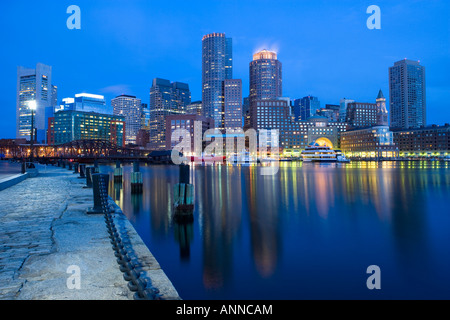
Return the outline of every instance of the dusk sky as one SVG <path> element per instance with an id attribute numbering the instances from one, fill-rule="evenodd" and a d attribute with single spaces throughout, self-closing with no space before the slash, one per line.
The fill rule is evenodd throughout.
<path id="1" fill-rule="evenodd" d="M 58 85 L 58 100 L 83 92 L 105 95 L 108 105 L 111 98 L 121 94 L 135 95 L 147 104 L 152 79 L 156 77 L 189 83 L 192 94 L 192 101 L 201 100 L 201 41 L 203 35 L 213 32 L 223 32 L 233 39 L 233 77 L 243 79 L 243 95 L 248 96 L 249 63 L 257 50 L 265 48 L 275 50 L 283 66 L 283 95 L 293 99 L 311 95 L 318 96 L 322 104 L 338 104 L 340 99 L 346 97 L 362 102 L 374 102 L 380 88 L 389 97 L 388 68 L 401 59 L 419 60 L 426 67 L 427 107 L 428 124 L 450 123 L 450 0 L 382 1 L 311 1 L 293 0 L 269 1 L 223 0 L 219 1 L 87 0 L 57 1 L 53 0 L 25 1 L 2 1 L 0 9 L 0 25 L 2 44 L 0 55 L 1 87 L 0 102 L 2 113 L 0 120 L 0 138 L 15 138 L 16 88 L 17 66 L 32 68 L 39 62 L 53 66 L 53 84 Z M 81 8 L 81 30 L 70 30 L 66 27 L 67 7 L 74 4 Z M 370 4 L 381 7 L 381 30 L 369 30 L 365 24 L 369 16 L 365 11 Z"/>

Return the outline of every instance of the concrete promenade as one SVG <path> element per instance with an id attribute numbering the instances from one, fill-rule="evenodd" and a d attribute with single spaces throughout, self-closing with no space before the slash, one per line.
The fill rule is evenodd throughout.
<path id="1" fill-rule="evenodd" d="M 82 189 L 86 182 L 65 168 L 49 167 L 36 177 L 27 179 L 0 192 L 0 300 L 131 300 L 134 293 L 129 290 L 121 272 L 108 237 L 107 229 L 103 215 L 87 215 L 85 210 L 93 205 L 92 189 Z M 126 234 L 139 263 L 143 275 L 160 293 L 162 299 L 180 299 L 177 292 L 132 226 L 117 206 L 111 201 L 110 205 L 116 207 L 116 220 Z M 68 279 L 74 275 L 70 272 L 74 266 L 79 270 L 80 288 L 74 288 L 69 285 L 74 281 Z"/>

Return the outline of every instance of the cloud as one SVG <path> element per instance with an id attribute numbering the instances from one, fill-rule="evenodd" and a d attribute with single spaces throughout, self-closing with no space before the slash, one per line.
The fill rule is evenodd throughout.
<path id="1" fill-rule="evenodd" d="M 105 87 L 100 89 L 100 92 L 103 94 L 110 94 L 114 95 L 129 94 L 131 90 L 131 86 L 126 84 L 116 84 L 118 85 L 113 85 Z"/>

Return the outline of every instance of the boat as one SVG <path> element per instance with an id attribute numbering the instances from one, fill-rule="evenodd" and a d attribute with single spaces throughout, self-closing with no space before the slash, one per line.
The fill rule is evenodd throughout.
<path id="1" fill-rule="evenodd" d="M 343 163 L 347 163 L 351 161 L 343 155 L 342 150 L 333 150 L 328 146 L 322 146 L 316 143 L 311 143 L 313 144 L 308 145 L 305 149 L 301 154 L 303 162 L 311 162 L 330 163 L 334 163 L 338 162 Z"/>
<path id="2" fill-rule="evenodd" d="M 352 161 L 346 157 L 342 152 L 341 150 L 334 150 L 336 154 L 337 162 L 342 163 L 349 163 Z"/>

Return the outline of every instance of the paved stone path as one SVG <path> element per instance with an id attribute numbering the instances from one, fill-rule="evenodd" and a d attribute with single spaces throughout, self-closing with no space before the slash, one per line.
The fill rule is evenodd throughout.
<path id="1" fill-rule="evenodd" d="M 28 179 L 0 192 L 0 299 L 35 299 L 44 300 L 51 299 L 62 300 L 66 299 L 87 300 L 131 300 L 134 294 L 129 290 L 117 263 L 107 234 L 105 222 L 102 215 L 86 215 L 86 209 L 93 205 L 92 189 L 82 189 L 86 181 L 66 169 L 49 167 L 45 172 L 41 172 L 38 177 Z M 134 245 L 134 249 L 142 259 L 144 272 L 151 278 L 152 285 L 159 289 L 163 299 L 179 299 L 178 295 L 160 267 L 122 213 L 120 218 L 127 229 L 130 238 Z M 68 279 L 72 274 L 67 272 L 72 265 L 80 269 L 80 289 L 70 289 L 67 284 Z"/>

